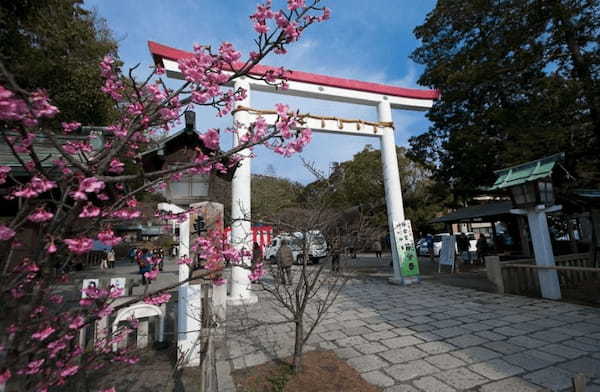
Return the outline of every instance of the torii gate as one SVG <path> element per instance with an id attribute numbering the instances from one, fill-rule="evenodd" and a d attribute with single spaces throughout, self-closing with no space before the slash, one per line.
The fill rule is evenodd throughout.
<path id="1" fill-rule="evenodd" d="M 378 108 L 378 122 L 373 122 L 358 120 L 342 120 L 330 117 L 306 116 L 304 126 L 316 131 L 341 134 L 378 137 L 381 142 L 381 150 L 385 192 L 390 238 L 394 238 L 395 225 L 402 225 L 405 221 L 391 109 L 399 109 L 425 111 L 431 108 L 434 100 L 439 99 L 439 91 L 411 89 L 296 71 L 290 71 L 288 78 L 288 90 L 276 89 L 263 81 L 246 78 L 237 79 L 232 87 L 245 89 L 247 93 L 245 100 L 239 102 L 233 120 L 240 125 L 234 139 L 234 146 L 261 112 L 250 107 L 251 90 L 373 106 Z M 251 165 L 250 152 L 246 150 L 239 155 L 244 156 L 233 178 L 232 185 L 232 243 L 239 248 L 252 249 L 250 212 L 251 208 Z M 149 48 L 156 64 L 163 66 L 170 78 L 183 79 L 176 61 L 194 54 L 149 41 Z M 256 302 L 256 298 L 249 290 L 250 283 L 247 270 L 234 266 L 232 273 L 232 289 L 229 304 Z M 392 245 L 394 275 L 389 282 L 400 284 L 410 283 L 400 275 L 401 262 L 397 247 Z M 252 69 L 251 74 L 261 75 L 274 67 L 258 65 Z M 274 123 L 275 115 L 269 114 L 261 114 L 270 124 Z"/>

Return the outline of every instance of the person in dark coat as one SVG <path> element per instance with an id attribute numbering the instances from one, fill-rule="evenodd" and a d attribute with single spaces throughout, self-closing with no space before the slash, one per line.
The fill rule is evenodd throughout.
<path id="1" fill-rule="evenodd" d="M 377 239 L 373 242 L 372 247 L 372 248 L 374 252 L 377 259 L 377 260 L 381 260 L 382 258 L 382 246 L 380 241 L 378 240 L 380 239 Z"/>
<path id="2" fill-rule="evenodd" d="M 425 238 L 426 240 L 427 245 L 428 253 L 430 257 L 432 264 L 434 263 L 434 238 L 431 234 L 427 234 Z"/>
<path id="3" fill-rule="evenodd" d="M 287 284 L 292 284 L 291 269 L 293 262 L 293 254 L 286 238 L 281 241 L 281 246 L 277 252 L 276 256 L 279 268 L 279 273 L 282 284 L 286 285 L 286 275 L 287 277 Z"/>
<path id="4" fill-rule="evenodd" d="M 458 255 L 461 259 L 463 263 L 467 263 L 470 259 L 469 254 L 470 243 L 468 238 L 466 234 L 462 232 L 457 236 L 456 240 Z"/>
<path id="5" fill-rule="evenodd" d="M 253 243 L 252 260 L 252 266 L 254 266 L 257 264 L 262 263 L 263 259 L 263 254 L 261 246 L 256 242 Z"/>
<path id="6" fill-rule="evenodd" d="M 484 259 L 487 254 L 488 254 L 489 250 L 489 249 L 486 236 L 482 233 L 480 233 L 479 237 L 476 244 L 477 252 L 477 263 L 479 264 L 483 264 L 485 260 Z"/>
<path id="7" fill-rule="evenodd" d="M 331 263 L 332 272 L 340 272 L 340 256 L 342 251 L 341 240 L 340 238 L 335 238 L 330 245 L 330 249 Z"/>

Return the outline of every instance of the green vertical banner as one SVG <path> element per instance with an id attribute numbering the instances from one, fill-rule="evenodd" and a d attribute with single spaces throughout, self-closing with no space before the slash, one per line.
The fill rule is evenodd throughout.
<path id="1" fill-rule="evenodd" d="M 399 270 L 402 277 L 407 283 L 411 283 L 418 281 L 419 271 L 418 257 L 417 257 L 411 223 L 408 219 L 401 222 L 394 222 L 394 234 L 395 244 L 399 258 L 400 266 Z"/>

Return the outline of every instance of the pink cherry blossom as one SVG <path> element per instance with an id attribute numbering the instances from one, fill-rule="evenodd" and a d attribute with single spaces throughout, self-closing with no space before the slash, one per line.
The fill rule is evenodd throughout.
<path id="1" fill-rule="evenodd" d="M 61 371 L 60 374 L 61 377 L 67 377 L 71 376 L 75 374 L 79 371 L 79 366 L 75 365 L 68 367 Z"/>
<path id="2" fill-rule="evenodd" d="M 92 152 L 93 150 L 90 144 L 86 142 L 74 142 L 70 141 L 62 145 L 63 150 L 69 154 L 74 155 L 80 152 Z"/>
<path id="3" fill-rule="evenodd" d="M 0 166 L 0 184 L 2 184 L 6 183 L 6 180 L 11 170 L 11 168 L 7 166 Z"/>
<path id="4" fill-rule="evenodd" d="M 159 273 L 159 270 L 157 269 L 155 269 L 149 272 L 145 272 L 144 275 L 145 278 L 152 280 L 156 279 Z"/>
<path id="5" fill-rule="evenodd" d="M 63 350 L 67 347 L 65 342 L 61 339 L 49 343 L 47 346 L 50 352 L 50 358 L 54 358 L 59 352 Z"/>
<path id="6" fill-rule="evenodd" d="M 265 23 L 258 22 L 254 24 L 254 30 L 260 34 L 266 34 L 270 30 L 266 23 Z"/>
<path id="7" fill-rule="evenodd" d="M 15 191 L 13 193 L 14 196 L 24 198 L 32 198 L 36 197 L 40 194 L 39 193 L 34 191 L 31 187 L 28 186 L 22 187 Z"/>
<path id="8" fill-rule="evenodd" d="M 171 294 L 167 293 L 163 293 L 163 294 L 151 297 L 148 297 L 144 298 L 144 302 L 148 304 L 156 305 L 160 305 L 169 301 L 171 297 Z"/>
<path id="9" fill-rule="evenodd" d="M 261 279 L 266 273 L 262 263 L 257 263 L 259 264 L 254 265 L 252 269 L 252 271 L 249 276 L 250 281 L 257 281 Z"/>
<path id="10" fill-rule="evenodd" d="M 110 162 L 108 172 L 114 173 L 117 174 L 123 173 L 125 169 L 125 164 L 116 159 L 112 159 Z"/>
<path id="11" fill-rule="evenodd" d="M 100 208 L 95 206 L 91 203 L 87 203 L 86 206 L 83 207 L 82 212 L 77 216 L 80 218 L 87 218 L 98 217 L 100 214 Z"/>
<path id="12" fill-rule="evenodd" d="M 44 222 L 50 220 L 54 215 L 53 213 L 46 211 L 43 207 L 39 207 L 41 208 L 36 209 L 33 213 L 28 216 L 28 220 L 38 223 L 40 222 Z"/>
<path id="13" fill-rule="evenodd" d="M 51 327 L 48 327 L 44 329 L 33 334 L 32 333 L 32 338 L 42 341 L 44 340 L 50 335 L 56 331 L 57 330 Z"/>
<path id="14" fill-rule="evenodd" d="M 79 191 L 85 192 L 88 193 L 96 193 L 100 191 L 105 188 L 105 184 L 104 182 L 99 180 L 95 177 L 90 177 L 82 180 L 79 185 Z"/>
<path id="15" fill-rule="evenodd" d="M 124 295 L 124 288 L 111 287 L 109 295 L 109 298 L 118 298 Z"/>
<path id="16" fill-rule="evenodd" d="M 205 147 L 212 150 L 217 150 L 219 147 L 219 142 L 220 140 L 218 131 L 214 129 L 209 129 L 208 131 L 198 137 L 202 140 Z"/>
<path id="17" fill-rule="evenodd" d="M 79 315 L 74 318 L 73 319 L 69 325 L 69 328 L 72 329 L 78 329 L 82 327 L 84 325 L 85 321 L 83 317 Z"/>
<path id="18" fill-rule="evenodd" d="M 22 369 L 17 373 L 22 374 L 31 375 L 39 373 L 41 367 L 44 363 L 46 359 L 38 359 L 40 360 L 35 360 L 28 363 L 26 368 Z"/>
<path id="19" fill-rule="evenodd" d="M 50 302 L 51 302 L 55 304 L 62 304 L 64 301 L 64 297 L 60 295 L 56 294 L 54 294 L 49 297 Z"/>
<path id="20" fill-rule="evenodd" d="M 75 200 L 84 201 L 84 200 L 88 200 L 86 193 L 81 191 L 74 191 L 69 194 L 69 196 Z"/>
<path id="21" fill-rule="evenodd" d="M 177 264 L 183 264 L 188 265 L 192 264 L 192 259 L 188 257 L 182 257 L 177 260 Z"/>
<path id="22" fill-rule="evenodd" d="M 305 1 L 303 0 L 288 0 L 288 9 L 291 10 L 295 10 L 299 8 L 305 7 Z"/>
<path id="23" fill-rule="evenodd" d="M 128 133 L 128 129 L 125 127 L 121 125 L 111 125 L 106 128 L 113 133 L 116 137 L 121 138 L 125 137 Z"/>
<path id="24" fill-rule="evenodd" d="M 132 209 L 124 208 L 126 209 L 122 209 L 118 210 L 112 212 L 111 216 L 121 219 L 136 219 L 140 217 L 141 215 L 141 211 Z"/>
<path id="25" fill-rule="evenodd" d="M 81 127 L 81 123 L 77 122 L 62 122 L 61 125 L 65 133 L 69 133 L 74 131 Z"/>
<path id="26" fill-rule="evenodd" d="M 12 374 L 10 370 L 8 369 L 7 368 L 4 372 L 0 373 L 0 385 L 5 384 L 12 376 Z"/>
<path id="27" fill-rule="evenodd" d="M 119 244 L 122 240 L 122 237 L 120 237 L 116 236 L 114 232 L 110 229 L 106 229 L 106 230 L 99 232 L 97 236 L 98 240 L 109 246 L 115 246 Z"/>
<path id="28" fill-rule="evenodd" d="M 57 186 L 56 182 L 52 181 L 40 176 L 33 176 L 30 182 L 31 187 L 36 191 L 36 192 L 41 193 L 48 191 L 51 189 L 55 188 Z"/>
<path id="29" fill-rule="evenodd" d="M 54 242 L 55 241 L 51 241 L 48 245 L 46 249 L 47 253 L 49 253 L 51 254 L 56 252 L 57 250 L 57 248 Z"/>
<path id="30" fill-rule="evenodd" d="M 68 250 L 76 254 L 81 254 L 89 252 L 93 247 L 93 240 L 83 237 L 72 239 L 66 239 L 62 240 L 68 245 Z"/>
<path id="31" fill-rule="evenodd" d="M 15 231 L 8 227 L 4 225 L 0 225 L 0 240 L 4 241 L 9 240 L 15 236 Z"/>

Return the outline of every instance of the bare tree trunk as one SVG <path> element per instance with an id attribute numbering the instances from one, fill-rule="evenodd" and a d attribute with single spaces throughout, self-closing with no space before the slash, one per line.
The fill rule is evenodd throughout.
<path id="1" fill-rule="evenodd" d="M 298 317 L 295 322 L 295 339 L 293 359 L 293 369 L 294 373 L 299 373 L 302 369 L 302 358 L 304 342 L 303 319 L 302 317 Z"/>

